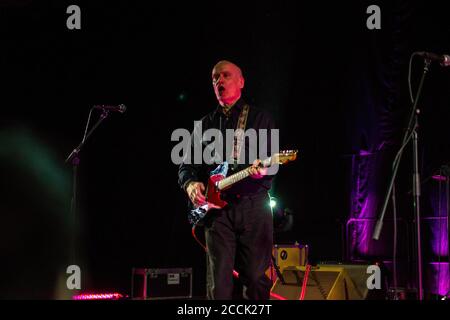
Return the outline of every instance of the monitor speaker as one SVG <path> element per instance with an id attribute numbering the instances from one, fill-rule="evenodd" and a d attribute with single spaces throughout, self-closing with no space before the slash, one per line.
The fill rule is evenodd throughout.
<path id="1" fill-rule="evenodd" d="M 363 300 L 367 297 L 368 290 L 366 282 L 369 275 L 366 273 L 367 269 L 367 265 L 341 265 L 320 265 L 311 267 L 306 286 L 304 300 Z M 278 278 L 271 289 L 271 300 L 299 300 L 301 295 L 306 266 L 292 266 L 284 269 L 282 273 L 283 279 Z"/>

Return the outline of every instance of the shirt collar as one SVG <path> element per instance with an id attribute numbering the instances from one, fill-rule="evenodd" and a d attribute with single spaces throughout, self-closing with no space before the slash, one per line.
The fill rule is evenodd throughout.
<path id="1" fill-rule="evenodd" d="M 241 98 L 231 107 L 230 111 L 230 115 L 231 115 L 235 113 L 241 114 L 240 113 L 242 109 L 245 104 L 245 101 Z M 215 115 L 218 113 L 223 114 L 223 110 L 221 105 L 218 105 L 215 111 Z"/>

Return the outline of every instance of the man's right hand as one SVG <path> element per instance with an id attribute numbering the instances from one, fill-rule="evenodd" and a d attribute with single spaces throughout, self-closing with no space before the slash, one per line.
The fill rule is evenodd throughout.
<path id="1" fill-rule="evenodd" d="M 186 188 L 186 191 L 192 203 L 197 207 L 202 205 L 206 203 L 206 199 L 204 194 L 205 188 L 204 184 L 200 182 L 190 182 Z"/>

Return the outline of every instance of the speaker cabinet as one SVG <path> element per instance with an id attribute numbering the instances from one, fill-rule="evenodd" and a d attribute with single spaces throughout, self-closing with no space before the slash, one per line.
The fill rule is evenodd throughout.
<path id="1" fill-rule="evenodd" d="M 363 300 L 367 295 L 368 289 L 366 283 L 368 275 L 366 273 L 367 265 L 319 265 L 311 268 L 307 282 L 304 300 Z M 271 295 L 271 300 L 299 300 L 301 295 L 303 281 L 305 274 L 306 266 L 294 266 L 285 268 L 282 273 L 284 284 L 282 279 L 277 279 L 272 288 Z"/>

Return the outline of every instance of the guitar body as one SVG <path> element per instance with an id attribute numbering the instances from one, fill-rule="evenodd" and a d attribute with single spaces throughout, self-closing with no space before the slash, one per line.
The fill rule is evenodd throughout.
<path id="1" fill-rule="evenodd" d="M 206 192 L 206 199 L 207 203 L 190 211 L 188 215 L 189 222 L 193 227 L 201 220 L 202 220 L 207 213 L 211 208 L 223 208 L 228 204 L 220 198 L 220 192 L 217 187 L 217 183 L 225 178 L 227 174 L 228 170 L 228 164 L 229 163 L 225 162 L 219 165 L 215 170 L 211 171 L 210 175 L 208 179 L 207 187 Z"/>
<path id="2" fill-rule="evenodd" d="M 226 207 L 227 203 L 221 199 L 221 193 L 216 186 L 219 181 L 224 180 L 225 176 L 219 174 L 216 174 L 209 177 L 208 182 L 206 198 L 208 203 L 212 204 L 220 208 Z"/>

